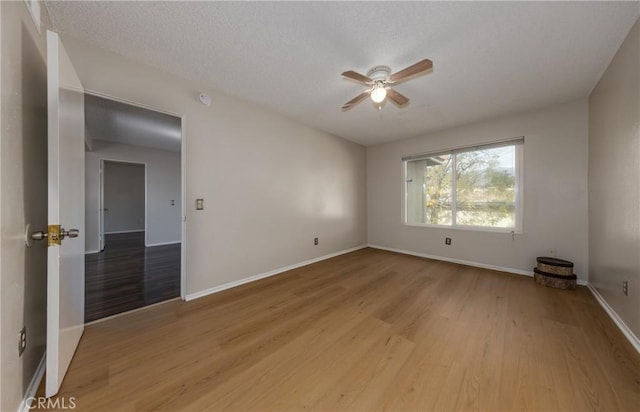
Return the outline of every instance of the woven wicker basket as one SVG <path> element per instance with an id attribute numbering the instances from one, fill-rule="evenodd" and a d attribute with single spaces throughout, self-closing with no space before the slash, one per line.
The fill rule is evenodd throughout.
<path id="1" fill-rule="evenodd" d="M 537 257 L 537 268 L 542 272 L 559 275 L 563 275 L 568 276 L 573 275 L 573 262 L 565 260 L 549 257 Z"/>
<path id="2" fill-rule="evenodd" d="M 561 289 L 576 289 L 577 277 L 573 272 L 573 264 L 572 262 L 560 259 L 548 257 L 537 257 L 537 266 L 534 270 L 534 278 L 536 282 L 543 285 Z"/>

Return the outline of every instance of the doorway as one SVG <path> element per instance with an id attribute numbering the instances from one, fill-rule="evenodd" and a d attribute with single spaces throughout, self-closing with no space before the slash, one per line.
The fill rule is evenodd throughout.
<path id="1" fill-rule="evenodd" d="M 146 232 L 146 165 L 142 163 L 125 162 L 119 161 L 101 160 L 101 184 L 100 251 L 104 250 L 106 234 L 114 238 L 140 237 L 132 234 L 142 232 L 143 237 Z"/>
<path id="2" fill-rule="evenodd" d="M 183 207 L 182 118 L 102 96 L 88 93 L 85 97 L 86 130 L 89 138 L 85 155 L 86 181 L 86 197 L 85 314 L 86 323 L 178 297 L 182 294 L 183 236 L 184 228 Z"/>

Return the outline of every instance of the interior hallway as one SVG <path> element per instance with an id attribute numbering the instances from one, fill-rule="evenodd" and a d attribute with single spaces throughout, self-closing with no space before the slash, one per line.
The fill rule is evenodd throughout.
<path id="1" fill-rule="evenodd" d="M 181 244 L 145 247 L 145 231 L 119 234 L 108 234 L 105 238 L 105 250 L 99 253 L 87 254 L 85 258 L 85 323 L 180 296 L 180 276 Z"/>

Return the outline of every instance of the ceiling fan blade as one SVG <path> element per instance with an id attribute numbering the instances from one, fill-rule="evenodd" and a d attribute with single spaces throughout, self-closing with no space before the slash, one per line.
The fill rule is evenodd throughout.
<path id="1" fill-rule="evenodd" d="M 421 61 L 404 69 L 393 74 L 389 78 L 389 82 L 395 83 L 402 81 L 407 80 L 412 77 L 427 71 L 431 70 L 433 67 L 433 63 L 429 59 L 425 59 Z"/>
<path id="2" fill-rule="evenodd" d="M 390 88 L 388 89 L 387 90 L 387 97 L 393 101 L 396 104 L 401 107 L 405 105 L 409 102 L 409 98 L 408 98 L 400 93 Z"/>
<path id="3" fill-rule="evenodd" d="M 342 73 L 342 76 L 354 81 L 364 85 L 370 85 L 374 83 L 372 79 L 366 76 L 361 74 L 354 71 L 346 71 Z"/>
<path id="4" fill-rule="evenodd" d="M 347 110 L 351 108 L 369 96 L 367 91 L 365 91 L 348 102 L 343 105 L 342 108 L 343 110 Z"/>

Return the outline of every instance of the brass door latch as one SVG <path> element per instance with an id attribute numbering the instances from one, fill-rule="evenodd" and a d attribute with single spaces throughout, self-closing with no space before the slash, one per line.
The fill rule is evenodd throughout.
<path id="1" fill-rule="evenodd" d="M 73 238 L 78 237 L 79 233 L 79 229 L 72 229 L 67 231 L 59 225 L 48 225 L 48 232 L 38 231 L 31 234 L 31 239 L 36 240 L 42 240 L 47 239 L 47 246 L 60 245 L 62 240 L 66 237 Z"/>

